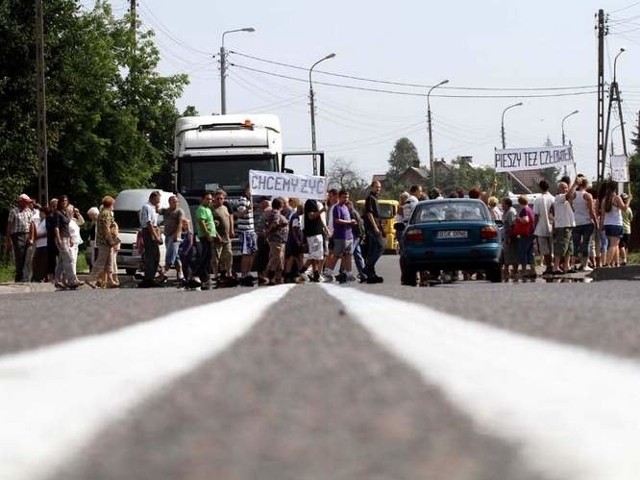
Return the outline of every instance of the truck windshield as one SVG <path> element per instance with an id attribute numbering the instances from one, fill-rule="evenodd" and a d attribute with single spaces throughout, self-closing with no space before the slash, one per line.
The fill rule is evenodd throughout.
<path id="1" fill-rule="evenodd" d="M 195 157 L 179 158 L 178 163 L 178 183 L 180 192 L 187 195 L 220 188 L 227 190 L 237 190 L 242 191 L 248 180 L 250 170 L 273 171 L 277 169 L 274 156 L 244 156 L 222 157 L 211 156 L 213 157 Z"/>

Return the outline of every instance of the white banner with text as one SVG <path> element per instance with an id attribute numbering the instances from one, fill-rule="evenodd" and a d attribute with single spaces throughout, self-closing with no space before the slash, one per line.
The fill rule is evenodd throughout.
<path id="1" fill-rule="evenodd" d="M 508 172 L 528 170 L 535 170 L 549 168 L 558 168 L 574 164 L 574 158 L 571 146 L 551 146 L 549 147 L 537 147 L 495 150 L 495 160 L 496 172 Z"/>
<path id="2" fill-rule="evenodd" d="M 611 177 L 613 181 L 620 182 L 629 182 L 629 158 L 624 155 L 615 155 L 610 157 L 611 167 Z"/>
<path id="3" fill-rule="evenodd" d="M 296 174 L 250 170 L 249 175 L 249 182 L 252 195 L 260 195 L 276 197 L 290 197 L 302 199 L 324 199 L 327 191 L 327 181 L 326 177 Z"/>

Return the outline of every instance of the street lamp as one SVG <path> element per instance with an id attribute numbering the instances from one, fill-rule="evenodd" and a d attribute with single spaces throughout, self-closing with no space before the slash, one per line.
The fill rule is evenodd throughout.
<path id="1" fill-rule="evenodd" d="M 248 27 L 244 28 L 236 29 L 223 32 L 221 45 L 220 52 L 220 60 L 221 82 L 221 114 L 226 114 L 226 53 L 224 45 L 224 39 L 225 35 L 229 33 L 242 32 L 254 32 L 257 30 L 253 27 Z"/>
<path id="2" fill-rule="evenodd" d="M 434 165 L 433 151 L 432 132 L 432 121 L 430 105 L 430 95 L 433 90 L 438 87 L 448 83 L 450 81 L 447 79 L 433 86 L 428 90 L 427 97 L 427 103 L 428 109 L 427 114 L 428 126 L 429 148 L 429 152 L 430 166 L 432 181 L 432 187 L 435 188 L 436 186 L 436 177 Z"/>
<path id="3" fill-rule="evenodd" d="M 505 108 L 502 113 L 501 120 L 501 134 L 502 148 L 505 149 L 506 147 L 505 133 L 504 122 L 504 118 L 506 111 L 510 109 L 516 107 L 521 106 L 524 104 L 522 102 L 518 102 Z"/>
<path id="4" fill-rule="evenodd" d="M 626 50 L 624 48 L 620 48 L 620 50 L 614 59 L 613 78 L 613 82 L 616 82 L 616 65 L 618 57 Z"/>
<path id="5" fill-rule="evenodd" d="M 563 147 L 566 143 L 565 142 L 565 136 L 564 123 L 567 118 L 580 112 L 578 111 L 580 110 L 576 110 L 567 115 L 563 118 L 561 123 L 562 137 L 562 143 Z"/>
<path id="6" fill-rule="evenodd" d="M 611 131 L 610 154 L 612 157 L 614 154 L 614 149 L 613 134 L 615 130 L 622 127 L 626 122 L 621 122 L 621 123 L 615 126 Z"/>
<path id="7" fill-rule="evenodd" d="M 314 63 L 309 69 L 309 95 L 310 101 L 311 123 L 312 149 L 312 151 L 316 152 L 316 142 L 315 119 L 315 104 L 313 87 L 312 80 L 312 72 L 315 67 L 320 63 L 324 61 L 335 57 L 337 55 L 335 53 L 331 53 L 322 58 Z M 316 157 L 314 154 L 313 159 L 313 170 L 315 173 L 317 167 L 316 162 Z"/>

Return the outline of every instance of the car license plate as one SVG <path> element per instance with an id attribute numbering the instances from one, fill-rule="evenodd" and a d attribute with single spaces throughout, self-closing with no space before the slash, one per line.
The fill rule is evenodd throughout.
<path id="1" fill-rule="evenodd" d="M 443 230 L 437 232 L 437 239 L 453 239 L 468 238 L 468 231 L 464 230 Z"/>

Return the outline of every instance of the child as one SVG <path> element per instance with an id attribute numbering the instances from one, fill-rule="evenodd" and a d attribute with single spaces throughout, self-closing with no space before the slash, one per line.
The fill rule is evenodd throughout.
<path id="1" fill-rule="evenodd" d="M 189 219 L 183 218 L 181 222 L 181 240 L 178 252 L 179 260 L 180 258 L 181 269 L 178 273 L 178 280 L 179 287 L 183 287 L 191 283 L 193 278 L 191 265 L 193 256 L 194 238 L 193 233 L 190 228 Z"/>

